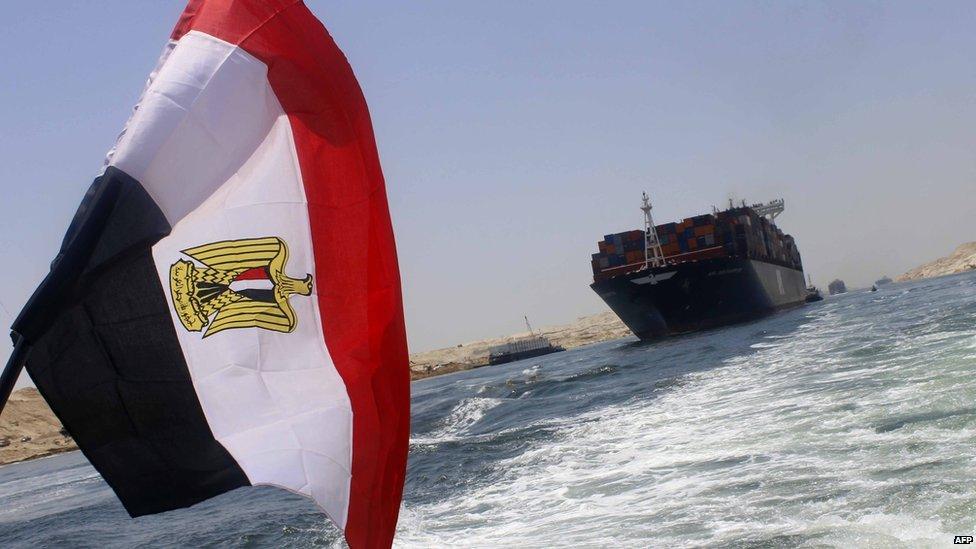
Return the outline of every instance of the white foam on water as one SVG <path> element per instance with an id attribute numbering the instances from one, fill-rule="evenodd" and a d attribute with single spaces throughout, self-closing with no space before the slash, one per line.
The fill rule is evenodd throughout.
<path id="1" fill-rule="evenodd" d="M 501 403 L 503 399 L 480 397 L 462 399 L 441 422 L 439 427 L 432 431 L 417 437 L 411 437 L 410 444 L 416 444 L 429 445 L 455 441 L 463 439 L 470 429 L 481 420 L 488 411 Z"/>
<path id="2" fill-rule="evenodd" d="M 92 486 L 103 487 L 103 482 L 99 474 L 89 465 L 71 467 L 54 469 L 40 475 L 21 478 L 16 477 L 0 483 L 0 498 L 4 503 L 0 508 L 0 523 L 10 520 L 23 520 L 27 518 L 34 518 L 62 511 L 61 507 L 68 505 L 75 501 L 91 497 Z M 76 459 L 72 456 L 60 455 L 43 458 L 43 460 L 57 460 L 62 462 L 66 459 Z M 8 465 L 7 467 L 33 467 L 40 464 L 41 460 L 30 463 Z M 110 495 L 103 489 L 96 497 L 102 500 Z"/>
<path id="3" fill-rule="evenodd" d="M 976 532 L 976 375 L 976 317 L 967 329 L 893 328 L 894 322 L 848 300 L 823 304 L 793 335 L 766 337 L 747 353 L 689 375 L 654 398 L 640 398 L 586 413 L 558 427 L 556 439 L 536 442 L 530 450 L 495 465 L 501 479 L 479 484 L 435 502 L 403 508 L 397 546 L 534 547 L 570 546 L 675 547 L 745 543 L 835 546 L 946 546 L 954 535 Z M 450 414 L 439 437 L 458 436 L 497 403 L 477 398 L 464 400 Z"/>

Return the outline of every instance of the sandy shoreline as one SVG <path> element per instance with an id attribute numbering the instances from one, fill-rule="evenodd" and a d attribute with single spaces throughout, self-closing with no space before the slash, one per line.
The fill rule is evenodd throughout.
<path id="1" fill-rule="evenodd" d="M 457 346 L 412 354 L 410 358 L 411 377 L 413 380 L 485 366 L 488 362 L 488 348 L 516 337 L 528 336 L 528 331 L 505 337 L 491 338 L 465 343 Z M 603 313 L 582 317 L 569 324 L 542 328 L 536 331 L 548 337 L 554 344 L 570 349 L 590 344 L 630 336 L 630 332 L 614 313 L 608 311 Z"/>
<path id="2" fill-rule="evenodd" d="M 12 394 L 0 417 L 0 465 L 48 456 L 78 449 L 73 440 L 61 431 L 63 427 L 35 388 L 23 388 Z"/>
<path id="3" fill-rule="evenodd" d="M 949 255 L 927 263 L 898 276 L 895 280 L 899 282 L 950 275 L 976 269 L 976 242 L 969 242 L 959 246 Z"/>

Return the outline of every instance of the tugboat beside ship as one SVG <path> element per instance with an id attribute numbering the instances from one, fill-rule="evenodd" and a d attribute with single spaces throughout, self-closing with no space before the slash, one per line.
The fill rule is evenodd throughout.
<path id="1" fill-rule="evenodd" d="M 727 209 L 655 226 L 651 214 L 652 206 L 645 192 L 641 208 L 645 219 L 644 229 L 605 236 L 592 260 L 594 281 L 591 287 L 639 338 L 646 340 L 744 321 L 816 300 L 820 292 L 806 285 L 800 254 L 792 237 L 782 232 L 775 224 L 775 218 L 784 211 L 785 203 L 782 199 L 763 204 L 731 206 Z"/>
<path id="2" fill-rule="evenodd" d="M 805 300 L 808 303 L 812 303 L 816 302 L 823 301 L 823 296 L 819 289 L 812 282 L 811 276 L 807 274 L 808 278 L 807 294 Z"/>

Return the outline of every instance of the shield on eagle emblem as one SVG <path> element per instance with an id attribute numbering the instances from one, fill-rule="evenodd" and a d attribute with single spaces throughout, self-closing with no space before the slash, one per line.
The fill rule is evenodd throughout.
<path id="1" fill-rule="evenodd" d="M 172 301 L 180 321 L 187 330 L 197 332 L 203 331 L 204 338 L 228 329 L 259 328 L 286 333 L 293 332 L 298 320 L 288 300 L 294 294 L 309 296 L 312 289 L 312 276 L 308 273 L 304 279 L 294 279 L 284 273 L 288 255 L 287 244 L 278 237 L 259 238 L 221 241 L 184 250 L 181 252 L 200 264 L 181 259 L 170 267 L 170 285 Z"/>

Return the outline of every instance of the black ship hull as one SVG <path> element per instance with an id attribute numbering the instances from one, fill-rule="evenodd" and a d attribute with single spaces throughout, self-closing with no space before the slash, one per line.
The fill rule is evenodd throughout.
<path id="1" fill-rule="evenodd" d="M 525 359 L 549 354 L 564 351 L 564 348 L 556 346 L 550 346 L 550 347 L 534 349 L 523 351 L 489 356 L 489 365 L 503 364 L 517 361 Z"/>
<path id="2" fill-rule="evenodd" d="M 634 272 L 595 282 L 590 286 L 640 339 L 652 339 L 755 319 L 778 310 L 805 304 L 807 291 L 802 271 L 778 264 L 747 258 L 723 257 L 684 263 Z"/>

